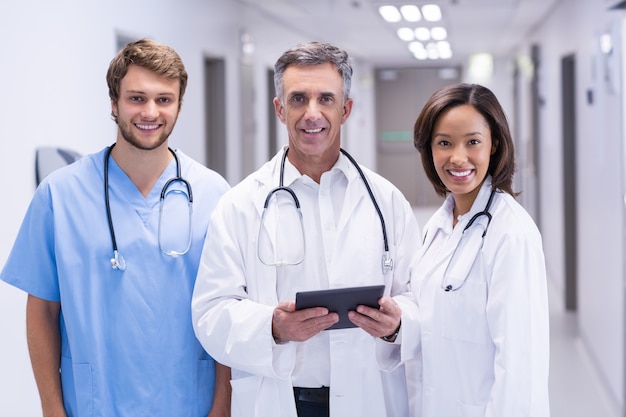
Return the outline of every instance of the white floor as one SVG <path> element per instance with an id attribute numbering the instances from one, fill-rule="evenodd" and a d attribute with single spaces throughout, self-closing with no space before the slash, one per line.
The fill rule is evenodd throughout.
<path id="1" fill-rule="evenodd" d="M 575 313 L 567 312 L 564 307 L 561 295 L 557 293 L 551 285 L 549 289 L 550 305 L 550 321 L 551 343 L 550 374 L 549 384 L 551 408 L 551 417 L 622 417 L 614 401 L 609 398 L 600 378 L 589 357 L 583 342 L 579 335 Z M 436 208 L 419 208 L 414 211 L 419 224 L 422 228 Z"/>
<path id="2" fill-rule="evenodd" d="M 561 296 L 551 287 L 550 295 L 551 356 L 550 377 L 549 385 L 551 406 L 551 417 L 620 417 L 621 415 L 614 401 L 610 399 L 602 382 L 588 355 L 583 342 L 579 336 L 575 314 L 565 311 Z"/>

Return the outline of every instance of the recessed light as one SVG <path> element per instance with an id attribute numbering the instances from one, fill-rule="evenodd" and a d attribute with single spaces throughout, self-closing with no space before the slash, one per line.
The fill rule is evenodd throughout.
<path id="1" fill-rule="evenodd" d="M 404 5 L 400 7 L 400 11 L 404 19 L 409 22 L 416 22 L 420 21 L 422 16 L 418 7 L 414 5 Z"/>
<path id="2" fill-rule="evenodd" d="M 419 27 L 415 29 L 415 38 L 421 41 L 426 41 L 430 40 L 431 36 L 431 32 L 428 28 L 424 27 Z"/>
<path id="3" fill-rule="evenodd" d="M 433 27 L 430 32 L 431 36 L 434 40 L 445 40 L 447 37 L 447 30 L 443 27 Z"/>
<path id="4" fill-rule="evenodd" d="M 439 6 L 434 4 L 427 4 L 422 7 L 422 14 L 425 20 L 434 22 L 436 21 L 440 21 L 442 17 L 441 10 Z"/>
<path id="5" fill-rule="evenodd" d="M 395 6 L 389 5 L 384 5 L 379 7 L 379 12 L 385 21 L 394 23 L 395 22 L 399 22 L 402 18 L 402 17 L 399 11 Z"/>
<path id="6" fill-rule="evenodd" d="M 397 34 L 400 39 L 404 41 L 413 41 L 415 38 L 414 31 L 410 28 L 406 27 L 402 27 L 397 30 Z"/>

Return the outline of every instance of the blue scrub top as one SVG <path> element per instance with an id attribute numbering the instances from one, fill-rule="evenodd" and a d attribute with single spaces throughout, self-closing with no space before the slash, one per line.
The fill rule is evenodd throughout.
<path id="1" fill-rule="evenodd" d="M 163 254 L 158 245 L 159 200 L 162 186 L 177 173 L 174 159 L 145 198 L 111 157 L 109 164 L 109 197 L 118 250 L 126 258 L 126 271 L 113 270 L 109 261 L 113 254 L 105 207 L 103 176 L 105 149 L 52 173 L 40 184 L 30 205 L 10 255 L 0 276 L 2 280 L 40 298 L 61 303 L 61 327 L 62 347 L 61 370 L 65 407 L 69 416 L 206 416 L 211 408 L 214 386 L 215 364 L 196 339 L 191 322 L 191 297 L 210 215 L 219 198 L 230 187 L 222 177 L 177 151 L 183 176 L 191 184 L 193 191 L 193 239 L 189 253 L 175 258 Z M 168 216 L 163 223 L 170 225 L 166 230 L 187 233 L 187 210 L 181 215 Z"/>

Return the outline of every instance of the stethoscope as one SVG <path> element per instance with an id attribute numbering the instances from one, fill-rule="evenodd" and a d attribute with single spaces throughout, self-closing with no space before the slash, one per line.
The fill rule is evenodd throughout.
<path id="1" fill-rule="evenodd" d="M 180 163 L 175 151 L 168 147 L 168 149 L 175 159 L 176 167 L 176 177 L 169 179 L 164 185 L 161 191 L 160 198 L 159 228 L 158 235 L 159 246 L 163 254 L 174 257 L 186 254 L 190 247 L 192 238 L 191 231 L 191 219 L 193 198 L 191 186 L 188 181 L 182 178 Z M 163 204 L 169 188 L 174 182 L 181 182 L 186 188 L 187 192 L 186 194 L 189 207 L 189 236 L 186 248 L 181 251 L 172 250 L 168 251 L 164 250 L 161 244 L 161 223 Z M 108 180 L 110 154 L 115 145 L 113 143 L 107 150 L 104 160 L 104 186 L 105 204 L 109 229 L 112 243 L 114 257 L 110 259 L 112 268 L 123 271 L 126 269 L 126 263 L 124 257 L 119 253 L 116 241 L 110 206 Z M 184 193 L 183 191 L 177 190 L 169 190 L 175 192 Z"/>
<path id="2" fill-rule="evenodd" d="M 370 198 L 378 215 L 382 230 L 384 246 L 384 252 L 381 263 L 384 274 L 393 269 L 393 261 L 390 255 L 387 235 L 384 217 L 375 197 L 368 181 L 364 173 L 356 161 L 348 152 L 341 148 L 340 150 L 343 155 L 345 155 L 357 170 L 368 192 Z M 264 205 L 264 213 L 268 206 L 273 194 L 280 191 L 285 191 L 292 197 L 297 210 L 301 216 L 300 203 L 295 192 L 289 187 L 284 185 L 284 174 L 286 158 L 287 158 L 288 148 L 286 148 L 282 157 L 279 178 L 279 186 L 271 190 L 266 197 Z"/>
<path id="3" fill-rule="evenodd" d="M 492 215 L 489 211 L 496 191 L 492 190 L 486 205 L 483 210 L 473 215 L 463 229 L 461 237 L 455 248 L 451 258 L 445 269 L 441 286 L 446 292 L 459 290 L 464 285 L 468 277 L 471 268 L 482 245 L 492 219 Z M 483 224 L 484 228 L 481 235 L 480 239 L 467 239 L 470 246 L 464 249 L 465 252 L 474 253 L 474 257 L 465 255 L 466 259 L 466 263 L 459 269 L 463 272 L 456 274 L 452 274 L 449 269 L 451 265 L 456 264 L 456 256 L 458 248 L 466 235 L 466 231 L 470 230 L 472 226 L 482 215 L 487 218 L 486 224 Z M 451 279 L 450 275 L 454 275 Z"/>

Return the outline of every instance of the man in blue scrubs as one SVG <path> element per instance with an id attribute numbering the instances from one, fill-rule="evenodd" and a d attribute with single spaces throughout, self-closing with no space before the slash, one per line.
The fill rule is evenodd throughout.
<path id="1" fill-rule="evenodd" d="M 36 191 L 0 278 L 27 292 L 27 337 L 32 364 L 45 416 L 162 416 L 189 417 L 230 415 L 230 369 L 214 361 L 196 340 L 192 326 L 190 303 L 210 214 L 220 197 L 230 187 L 223 178 L 177 150 L 168 148 L 168 140 L 178 117 L 187 83 L 187 73 L 178 54 L 168 46 L 144 39 L 127 45 L 112 61 L 107 74 L 113 119 L 119 127 L 115 144 L 54 172 L 44 179 Z"/>

